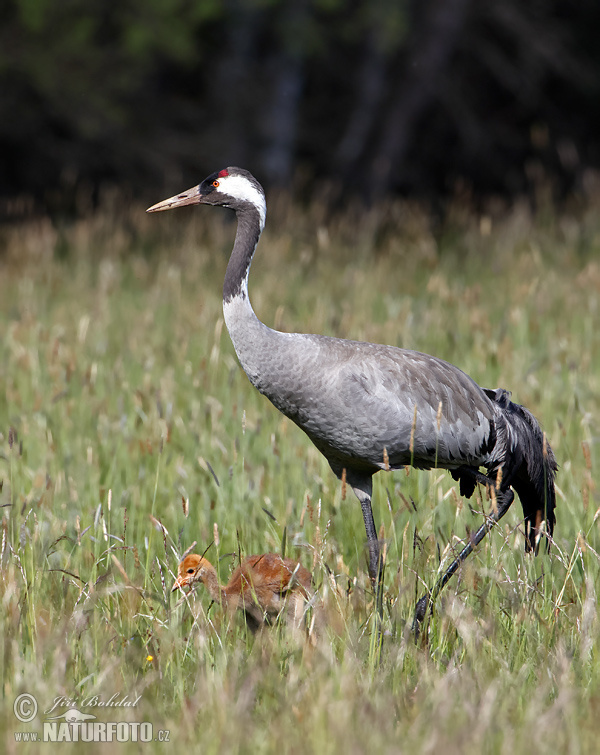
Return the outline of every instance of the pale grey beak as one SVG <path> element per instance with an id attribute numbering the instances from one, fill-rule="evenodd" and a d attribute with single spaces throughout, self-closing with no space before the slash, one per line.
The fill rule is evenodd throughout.
<path id="1" fill-rule="evenodd" d="M 179 194 L 164 200 L 148 208 L 145 212 L 155 212 L 167 210 L 177 207 L 195 204 L 202 203 L 203 197 L 200 193 L 200 184 Z"/>

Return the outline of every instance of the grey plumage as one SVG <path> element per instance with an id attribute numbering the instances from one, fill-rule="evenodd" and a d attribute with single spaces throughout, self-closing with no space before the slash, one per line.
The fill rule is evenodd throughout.
<path id="1" fill-rule="evenodd" d="M 210 176 L 197 187 L 151 207 L 152 212 L 189 204 L 226 205 L 237 213 L 238 229 L 222 289 L 225 320 L 240 363 L 254 386 L 309 436 L 339 478 L 345 477 L 361 502 L 369 547 L 369 572 L 381 598 L 382 563 L 371 507 L 372 475 L 382 469 L 398 469 L 408 465 L 421 469 L 446 468 L 460 484 L 461 495 L 471 496 L 478 482 L 493 488 L 498 507 L 433 589 L 434 597 L 471 550 L 510 506 L 515 488 L 524 510 L 526 548 L 536 550 L 544 521 L 549 537 L 554 525 L 556 460 L 536 420 L 529 411 L 510 400 L 508 391 L 483 389 L 457 367 L 435 357 L 389 346 L 337 339 L 319 335 L 280 333 L 259 322 L 248 299 L 247 282 L 251 261 L 265 222 L 266 206 L 261 186 L 246 170 L 229 168 Z M 419 602 L 417 618 L 427 609 L 428 597 Z"/>

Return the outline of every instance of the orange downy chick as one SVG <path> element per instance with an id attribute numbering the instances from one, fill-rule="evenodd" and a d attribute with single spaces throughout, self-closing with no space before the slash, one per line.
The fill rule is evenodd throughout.
<path id="1" fill-rule="evenodd" d="M 260 626 L 268 619 L 276 617 L 284 610 L 287 619 L 297 623 L 303 618 L 305 605 L 313 593 L 311 573 L 296 561 L 271 553 L 249 556 L 234 571 L 226 586 L 219 585 L 216 569 L 207 559 L 196 554 L 189 554 L 179 564 L 177 578 L 173 586 L 172 592 L 187 587 L 192 588 L 197 582 L 202 582 L 213 600 L 224 605 L 230 612 L 239 609 L 245 611 L 254 626 Z"/>

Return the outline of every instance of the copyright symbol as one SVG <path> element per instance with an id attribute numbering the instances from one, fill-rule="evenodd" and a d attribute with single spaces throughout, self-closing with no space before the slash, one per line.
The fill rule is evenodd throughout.
<path id="1" fill-rule="evenodd" d="M 13 705 L 13 710 L 16 717 L 21 723 L 29 723 L 34 719 L 37 713 L 38 707 L 36 698 L 32 695 L 27 693 L 23 693 L 16 698 Z"/>

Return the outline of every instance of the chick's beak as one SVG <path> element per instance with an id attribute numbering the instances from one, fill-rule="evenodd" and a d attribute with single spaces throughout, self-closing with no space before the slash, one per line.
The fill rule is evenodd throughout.
<path id="1" fill-rule="evenodd" d="M 203 196 L 200 192 L 200 184 L 188 190 L 157 203 L 146 210 L 147 213 L 163 211 L 182 206 L 202 203 L 203 199 Z"/>
<path id="2" fill-rule="evenodd" d="M 185 579 L 179 577 L 178 576 L 173 585 L 171 592 L 175 592 L 183 587 L 185 583 Z"/>

